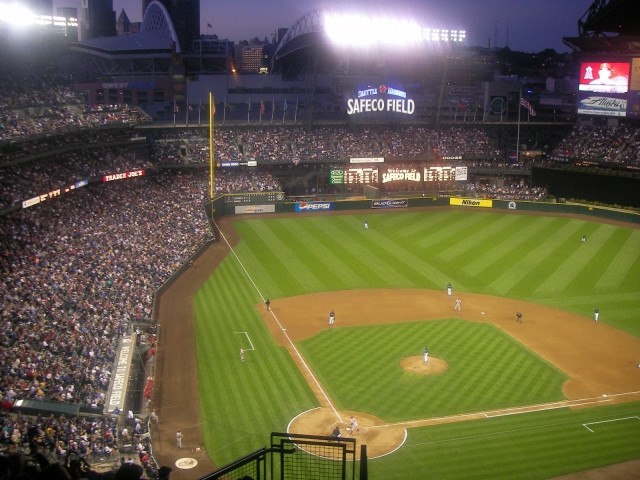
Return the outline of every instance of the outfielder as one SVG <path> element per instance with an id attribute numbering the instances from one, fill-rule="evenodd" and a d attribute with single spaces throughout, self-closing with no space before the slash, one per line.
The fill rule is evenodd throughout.
<path id="1" fill-rule="evenodd" d="M 595 322 L 598 322 L 599 318 L 599 314 L 600 312 L 598 307 L 596 307 L 594 311 L 594 318 Z"/>

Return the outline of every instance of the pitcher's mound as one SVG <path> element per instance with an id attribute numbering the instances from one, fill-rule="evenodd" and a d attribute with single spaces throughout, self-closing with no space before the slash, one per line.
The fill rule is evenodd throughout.
<path id="1" fill-rule="evenodd" d="M 422 375 L 432 375 L 445 372 L 448 368 L 448 364 L 445 360 L 438 358 L 429 356 L 427 364 L 424 361 L 424 356 L 412 356 L 410 357 L 406 357 L 401 360 L 401 367 L 406 371 Z"/>

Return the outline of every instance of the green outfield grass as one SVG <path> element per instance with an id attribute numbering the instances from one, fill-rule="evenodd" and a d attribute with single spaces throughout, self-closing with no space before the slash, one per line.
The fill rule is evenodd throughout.
<path id="1" fill-rule="evenodd" d="M 196 296 L 197 349 L 203 429 L 206 448 L 216 464 L 223 464 L 267 444 L 270 431 L 284 431 L 290 418 L 318 404 L 287 352 L 274 342 L 254 306 L 264 298 L 276 299 L 322 291 L 369 288 L 422 288 L 443 290 L 448 281 L 458 290 L 515 298 L 577 312 L 589 322 L 595 305 L 601 309 L 600 321 L 640 337 L 640 230 L 563 217 L 549 217 L 443 208 L 439 210 L 277 218 L 259 217 L 235 223 L 242 239 L 233 256 L 228 256 Z M 559 400 L 564 374 L 494 327 L 451 319 L 402 325 L 340 328 L 330 342 L 326 332 L 301 342 L 298 346 L 339 408 L 367 411 L 389 422 Z M 372 478 L 420 479 L 515 478 L 539 479 L 640 457 L 639 421 L 606 422 L 594 433 L 581 426 L 587 421 L 640 416 L 640 403 L 630 405 L 520 415 L 409 430 L 408 444 L 392 455 L 369 462 Z M 431 354 L 446 358 L 451 368 L 444 375 L 419 379 L 400 370 L 397 359 L 421 351 L 424 338 L 437 338 L 438 351 Z M 244 365 L 239 362 L 239 348 L 249 349 Z M 487 355 L 489 345 L 501 354 Z M 579 242 L 582 235 L 588 235 L 586 245 Z M 362 228 L 365 217 L 371 228 Z"/>
<path id="2" fill-rule="evenodd" d="M 301 350 L 330 396 L 340 402 L 337 406 L 340 410 L 352 410 L 370 413 L 389 422 L 396 422 L 563 400 L 562 385 L 567 377 L 492 325 L 473 323 L 458 319 L 369 327 L 356 327 L 327 330 L 301 343 Z M 419 355 L 424 346 L 423 339 L 429 339 L 431 356 L 446 359 L 449 369 L 445 374 L 424 377 L 403 371 L 398 360 L 413 355 Z"/>

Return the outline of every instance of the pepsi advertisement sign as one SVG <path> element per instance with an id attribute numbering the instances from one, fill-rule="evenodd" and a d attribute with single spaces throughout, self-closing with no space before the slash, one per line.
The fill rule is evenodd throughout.
<path id="1" fill-rule="evenodd" d="M 295 204 L 295 212 L 310 212 L 325 211 L 329 211 L 334 209 L 334 202 L 300 202 Z"/>

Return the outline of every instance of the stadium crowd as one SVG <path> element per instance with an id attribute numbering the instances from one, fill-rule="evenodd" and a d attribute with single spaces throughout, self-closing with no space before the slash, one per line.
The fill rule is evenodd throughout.
<path id="1" fill-rule="evenodd" d="M 582 163 L 586 162 L 640 167 L 640 128 L 625 124 L 620 124 L 619 126 L 603 127 L 588 125 L 576 125 L 551 153 L 549 157 L 549 162 L 566 162 L 572 160 Z"/>
<path id="2" fill-rule="evenodd" d="M 93 128 L 110 124 L 130 124 L 150 121 L 151 117 L 140 109 L 126 105 L 86 105 L 82 96 L 72 91 L 70 87 L 59 84 L 43 82 L 41 74 L 37 74 L 24 67 L 19 73 L 12 68 L 8 70 L 0 69 L 0 120 L 0 141 L 14 141 L 30 137 L 85 128 Z"/>
<path id="3" fill-rule="evenodd" d="M 0 374 L 0 398 L 7 409 L 15 399 L 55 400 L 99 408 L 104 405 L 119 336 L 132 328 L 133 321 L 150 317 L 153 292 L 211 236 L 202 206 L 207 184 L 196 174 L 169 172 L 119 183 L 84 187 L 57 201 L 53 201 L 7 215 L 0 224 L 3 255 L 0 259 L 1 284 L 2 288 L 0 339 L 2 343 Z M 83 430 L 74 427 L 74 435 L 54 435 L 56 452 L 77 451 L 89 458 L 92 454 L 109 455 L 114 451 L 113 442 L 78 440 Z M 14 413 L 4 413 L 1 447 L 9 452 L 24 444 L 24 433 L 32 426 L 47 431 L 47 423 L 38 418 L 33 426 Z M 119 439 L 110 423 L 107 439 Z"/>
<path id="4" fill-rule="evenodd" d="M 269 127 L 235 128 L 226 127 L 215 130 L 214 147 L 216 162 L 253 161 L 263 164 L 287 162 L 292 164 L 326 162 L 340 159 L 374 157 L 432 160 L 455 156 L 496 162 L 503 157 L 499 149 L 495 148 L 484 129 L 472 127 L 451 127 L 437 130 L 424 127 L 408 126 L 402 128 L 383 126 L 370 127 L 366 126 L 319 126 L 310 130 L 301 126 L 277 126 Z M 203 129 L 189 129 L 174 131 L 169 129 L 164 131 L 164 136 L 153 143 L 152 157 L 156 163 L 205 164 L 209 162 L 208 133 Z"/>

